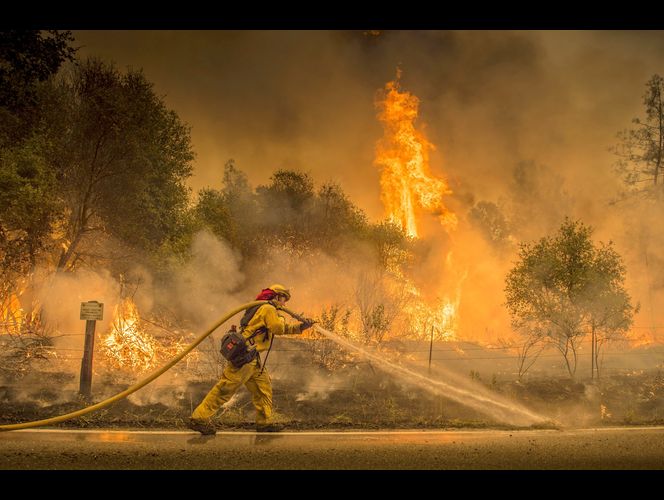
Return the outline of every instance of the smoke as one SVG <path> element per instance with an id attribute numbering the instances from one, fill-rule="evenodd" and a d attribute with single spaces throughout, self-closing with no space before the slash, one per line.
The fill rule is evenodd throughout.
<path id="1" fill-rule="evenodd" d="M 85 321 L 80 320 L 80 308 L 82 302 L 97 301 L 103 304 L 103 319 L 96 322 L 96 329 L 97 335 L 108 330 L 113 320 L 113 312 L 120 299 L 120 284 L 113 278 L 108 270 L 101 269 L 97 271 L 86 269 L 81 269 L 71 273 L 57 273 L 50 276 L 41 288 L 38 297 L 38 302 L 42 304 L 43 312 L 43 321 L 49 328 L 59 333 L 54 338 L 55 347 L 59 349 L 83 349 L 83 339 L 85 331 Z"/>
<path id="2" fill-rule="evenodd" d="M 323 375 L 317 371 L 305 371 L 299 370 L 298 382 L 301 382 L 301 387 L 295 397 L 295 401 L 320 400 L 327 400 L 332 392 L 341 389 L 346 389 L 350 385 L 349 380 L 349 376 L 343 376 L 336 374 L 329 374 Z M 275 380 L 282 380 L 293 373 L 290 371 L 286 373 L 279 371 L 279 375 Z"/>
<path id="3" fill-rule="evenodd" d="M 596 228 L 595 239 L 616 242 L 616 248 L 626 259 L 631 293 L 649 315 L 645 324 L 661 324 L 662 297 L 658 264 L 664 261 L 660 224 L 651 224 L 649 206 L 638 204 L 629 210 L 610 204 L 622 186 L 611 167 L 615 159 L 607 149 L 616 142 L 616 132 L 630 126 L 632 118 L 641 115 L 641 99 L 648 77 L 662 70 L 659 54 L 664 44 L 662 32 L 550 31 L 387 31 L 379 33 L 332 31 L 172 31 L 74 32 L 83 56 L 92 54 L 114 60 L 120 66 L 142 67 L 166 102 L 191 126 L 197 159 L 191 187 L 219 186 L 223 165 L 231 157 L 254 185 L 262 184 L 278 167 L 309 171 L 316 182 L 335 181 L 374 221 L 382 217 L 378 169 L 373 165 L 375 144 L 382 134 L 374 106 L 375 93 L 402 68 L 401 87 L 421 99 L 419 124 L 436 147 L 431 156 L 432 172 L 447 178 L 454 193 L 448 198 L 449 207 L 461 218 L 456 234 L 433 241 L 416 275 L 431 296 L 454 280 L 444 273 L 448 253 L 466 275 L 462 292 L 460 329 L 470 338 L 507 335 L 509 328 L 503 306 L 503 279 L 515 256 L 516 244 L 548 235 L 568 215 Z M 350 270 L 338 269 L 323 257 L 320 273 L 306 262 L 247 277 L 243 284 L 237 273 L 239 263 L 231 258 L 234 267 L 227 282 L 214 284 L 215 269 L 190 283 L 184 271 L 175 301 L 187 296 L 187 306 L 202 324 L 234 299 L 242 300 L 273 281 L 293 285 L 299 305 L 310 306 L 308 295 L 336 300 L 344 297 Z M 500 249 L 486 240 L 466 217 L 477 202 L 495 203 L 517 227 L 515 237 Z M 634 232 L 648 229 L 647 237 L 634 238 Z"/>
<path id="4" fill-rule="evenodd" d="M 296 248 L 275 246 L 267 247 L 259 257 L 249 262 L 242 262 L 240 255 L 224 241 L 207 231 L 202 231 L 195 236 L 192 243 L 192 254 L 189 260 L 174 272 L 167 286 L 153 291 L 156 303 L 165 304 L 181 317 L 190 321 L 198 329 L 206 328 L 229 309 L 253 300 L 261 290 L 275 283 L 282 284 L 290 289 L 296 309 L 310 315 L 324 306 L 347 303 L 360 268 L 367 266 L 365 256 L 348 251 L 346 258 L 335 258 L 322 251 L 303 252 Z"/>
<path id="5" fill-rule="evenodd" d="M 661 207 L 652 201 L 636 199 L 616 204 L 609 212 L 622 224 L 622 232 L 618 233 L 615 239 L 615 246 L 624 257 L 628 271 L 627 278 L 627 285 L 634 301 L 641 305 L 641 313 L 635 318 L 636 336 L 646 335 L 652 340 L 662 340 L 661 334 L 664 323 L 664 267 L 664 233 L 661 229 Z M 610 240 L 606 228 L 601 227 L 605 240 Z"/>
<path id="6" fill-rule="evenodd" d="M 183 406 L 183 402 L 189 403 L 188 377 L 173 369 L 168 371 L 156 380 L 144 387 L 128 396 L 127 400 L 133 404 L 140 406 L 144 406 L 156 404 L 161 404 L 170 408 L 178 408 Z M 118 390 L 112 390 L 103 395 L 104 398 L 114 396 Z"/>
<path id="7" fill-rule="evenodd" d="M 158 303 L 165 304 L 185 319 L 191 321 L 197 328 L 204 328 L 217 319 L 227 310 L 238 305 L 235 294 L 244 281 L 244 276 L 240 269 L 240 256 L 225 242 L 208 231 L 202 231 L 193 236 L 190 259 L 174 272 L 167 288 L 155 290 Z"/>

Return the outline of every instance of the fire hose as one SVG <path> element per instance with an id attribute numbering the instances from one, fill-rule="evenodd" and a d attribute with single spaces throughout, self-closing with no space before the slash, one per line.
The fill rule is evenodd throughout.
<path id="1" fill-rule="evenodd" d="M 85 415 L 108 406 L 132 394 L 153 381 L 162 375 L 180 361 L 206 338 L 224 323 L 238 313 L 256 305 L 268 303 L 268 301 L 253 301 L 237 307 L 226 314 L 207 330 L 198 337 L 187 347 L 170 361 L 147 377 L 123 391 L 107 399 L 95 404 L 70 413 L 51 418 L 17 424 L 4 425 L 0 425 L 0 431 L 8 431 L 32 428 L 59 423 L 74 418 Z M 301 316 L 282 306 L 277 307 L 298 320 L 304 320 Z"/>

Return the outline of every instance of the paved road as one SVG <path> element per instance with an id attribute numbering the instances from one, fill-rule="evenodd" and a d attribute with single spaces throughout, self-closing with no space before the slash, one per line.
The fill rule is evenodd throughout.
<path id="1" fill-rule="evenodd" d="M 40 429 L 0 433 L 0 469 L 320 469 L 664 469 L 664 427 L 639 427 L 566 430 L 492 431 L 482 430 L 462 431 L 306 432 L 284 432 L 276 434 L 257 434 L 253 432 L 222 432 L 212 437 L 204 437 L 192 432 L 179 432 L 82 430 L 78 431 Z"/>

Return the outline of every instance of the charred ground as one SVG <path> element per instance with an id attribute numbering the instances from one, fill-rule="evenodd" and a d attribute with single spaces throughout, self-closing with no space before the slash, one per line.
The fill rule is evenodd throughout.
<path id="1" fill-rule="evenodd" d="M 309 343 L 300 339 L 284 342 L 273 354 L 267 365 L 273 379 L 275 417 L 293 429 L 463 428 L 517 428 L 521 426 L 490 417 L 465 405 L 385 373 L 377 364 L 341 354 L 313 355 Z M 567 426 L 656 425 L 664 424 L 664 372 L 660 369 L 616 369 L 597 380 L 579 377 L 573 379 L 536 370 L 519 381 L 512 374 L 500 371 L 501 365 L 475 365 L 475 369 L 457 368 L 456 373 L 497 397 L 504 397 L 550 419 L 543 427 Z M 109 407 L 58 425 L 70 428 L 154 428 L 183 429 L 191 412 L 217 380 L 216 374 L 195 377 L 181 371 L 166 381 L 159 380 Z M 0 385 L 0 424 L 25 422 L 53 417 L 77 410 L 88 404 L 77 395 L 78 376 L 74 373 L 51 370 L 14 379 L 6 378 Z M 249 393 L 242 388 L 216 417 L 215 422 L 219 429 L 253 429 L 254 412 Z M 124 390 L 135 382 L 110 371 L 95 375 L 92 402 L 98 402 Z M 445 375 L 434 361 L 431 374 L 432 380 L 443 380 Z M 428 371 L 420 365 L 419 370 L 425 375 Z"/>

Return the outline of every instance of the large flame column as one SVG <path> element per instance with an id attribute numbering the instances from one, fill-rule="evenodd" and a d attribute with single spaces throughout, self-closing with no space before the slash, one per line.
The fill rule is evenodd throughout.
<path id="1" fill-rule="evenodd" d="M 456 227 L 456 216 L 444 206 L 443 195 L 452 194 L 445 180 L 431 176 L 429 165 L 429 150 L 434 149 L 434 145 L 429 142 L 423 133 L 415 128 L 414 122 L 418 114 L 419 99 L 408 92 L 400 91 L 398 79 L 389 83 L 377 94 L 376 105 L 379 111 L 378 116 L 384 128 L 384 136 L 377 142 L 375 164 L 381 168 L 381 198 L 389 219 L 399 225 L 411 237 L 418 237 L 416 218 L 416 211 L 420 209 L 434 214 L 447 229 Z"/>

